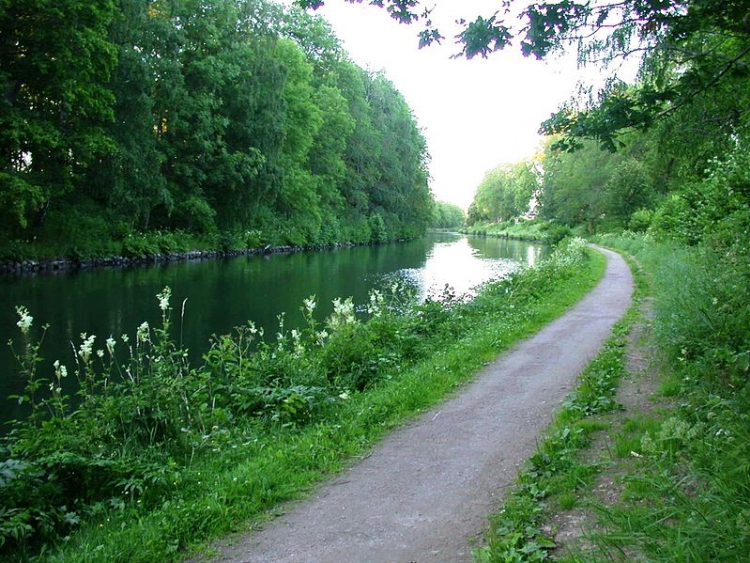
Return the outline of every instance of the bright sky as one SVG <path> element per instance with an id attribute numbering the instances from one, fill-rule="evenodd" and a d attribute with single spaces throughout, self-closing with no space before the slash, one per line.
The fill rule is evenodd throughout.
<path id="1" fill-rule="evenodd" d="M 473 19 L 478 15 L 488 17 L 501 8 L 501 0 L 434 0 L 433 20 L 446 38 L 442 45 L 419 50 L 417 34 L 422 28 L 420 23 L 408 27 L 391 19 L 385 10 L 361 4 L 350 4 L 342 0 L 328 0 L 317 12 L 328 20 L 354 62 L 373 71 L 383 70 L 410 105 L 427 140 L 432 160 L 430 166 L 431 188 L 437 199 L 456 204 L 466 209 L 485 173 L 501 163 L 513 163 L 533 155 L 540 146 L 539 125 L 573 94 L 579 77 L 573 57 L 547 63 L 523 57 L 517 44 L 484 60 L 478 56 L 472 60 L 449 58 L 460 49 L 451 38 L 459 29 L 454 23 L 457 18 Z"/>

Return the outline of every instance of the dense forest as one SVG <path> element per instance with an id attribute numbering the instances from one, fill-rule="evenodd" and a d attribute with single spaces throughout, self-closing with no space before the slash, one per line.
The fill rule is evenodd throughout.
<path id="1" fill-rule="evenodd" d="M 434 203 L 428 185 L 426 144 L 409 106 L 385 75 L 364 70 L 350 61 L 326 22 L 297 8 L 285 8 L 269 0 L 19 0 L 0 6 L 0 76 L 5 93 L 0 102 L 0 258 L 7 260 L 53 252 L 66 257 L 146 253 L 187 249 L 186 244 L 224 249 L 277 245 L 304 245 L 392 240 L 421 234 L 432 217 Z"/>

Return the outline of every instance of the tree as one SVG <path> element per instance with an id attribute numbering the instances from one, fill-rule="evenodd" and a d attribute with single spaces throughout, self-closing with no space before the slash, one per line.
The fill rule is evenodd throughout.
<path id="1" fill-rule="evenodd" d="M 601 151 L 595 142 L 583 142 L 581 149 L 572 154 L 555 148 L 554 140 L 550 140 L 543 161 L 543 176 L 540 202 L 542 216 L 571 227 L 583 225 L 588 233 L 596 232 L 597 225 L 607 218 L 607 198 L 605 188 L 612 178 L 612 171 L 622 157 Z"/>
<path id="2" fill-rule="evenodd" d="M 488 172 L 478 187 L 475 197 L 469 209 L 468 218 L 468 223 L 507 221 L 519 216 L 528 210 L 529 204 L 532 197 L 539 189 L 539 182 L 535 172 L 535 164 L 531 161 L 523 161 L 516 164 L 508 164 L 502 165 Z"/>
<path id="3" fill-rule="evenodd" d="M 391 83 L 351 63 L 328 25 L 321 18 L 265 0 L 0 0 L 0 74 L 5 94 L 0 99 L 0 226 L 6 246 L 31 234 L 60 252 L 113 252 L 111 242 L 135 231 L 180 230 L 205 234 L 221 244 L 315 244 L 323 242 L 384 240 L 423 233 L 432 213 L 432 198 L 427 185 L 427 147 L 410 109 Z"/>
<path id="4" fill-rule="evenodd" d="M 464 211 L 459 206 L 445 202 L 437 201 L 434 207 L 433 214 L 430 227 L 441 229 L 456 229 L 464 226 L 466 217 Z"/>
<path id="5" fill-rule="evenodd" d="M 25 228 L 31 223 L 42 226 L 54 201 L 73 189 L 75 178 L 85 173 L 92 163 L 113 149 L 113 144 L 104 131 L 104 126 L 112 120 L 114 97 L 106 85 L 116 63 L 116 47 L 108 40 L 108 27 L 115 13 L 114 0 L 7 0 L 0 3 L 0 80 L 4 93 L 0 102 L 0 207 L 10 227 Z"/>

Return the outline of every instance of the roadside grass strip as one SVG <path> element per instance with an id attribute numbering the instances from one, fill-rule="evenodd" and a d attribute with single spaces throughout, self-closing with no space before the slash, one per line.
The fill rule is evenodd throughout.
<path id="1" fill-rule="evenodd" d="M 652 241 L 648 236 L 627 234 L 606 243 L 633 252 L 650 276 L 655 299 L 654 338 L 658 348 L 662 380 L 661 395 L 669 399 L 668 407 L 631 421 L 615 436 L 620 445 L 613 460 L 619 468 L 620 502 L 597 505 L 598 526 L 589 537 L 592 549 L 578 551 L 569 561 L 622 561 L 641 560 L 653 562 L 693 561 L 746 562 L 750 547 L 750 389 L 748 385 L 750 338 L 750 262 L 747 248 L 740 246 L 729 248 L 691 247 Z"/>

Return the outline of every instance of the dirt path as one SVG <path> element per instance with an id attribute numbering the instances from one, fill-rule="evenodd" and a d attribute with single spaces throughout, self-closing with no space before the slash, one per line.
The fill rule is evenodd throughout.
<path id="1" fill-rule="evenodd" d="M 626 263 L 615 253 L 603 250 L 609 260 L 604 280 L 573 309 L 528 340 L 522 342 L 480 372 L 475 381 L 461 393 L 388 436 L 365 460 L 321 487 L 311 499 L 288 507 L 288 511 L 261 530 L 220 548 L 222 555 L 214 561 L 237 563 L 453 563 L 471 562 L 471 550 L 486 529 L 486 516 L 497 509 L 504 489 L 513 483 L 519 466 L 535 451 L 536 442 L 587 363 L 595 356 L 614 324 L 629 307 L 633 281 Z"/>

